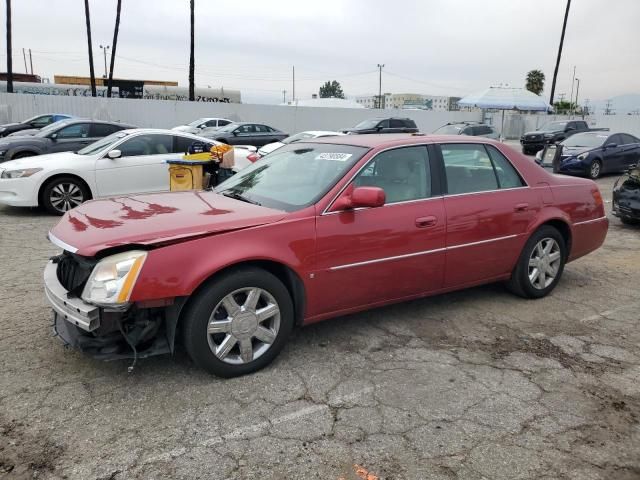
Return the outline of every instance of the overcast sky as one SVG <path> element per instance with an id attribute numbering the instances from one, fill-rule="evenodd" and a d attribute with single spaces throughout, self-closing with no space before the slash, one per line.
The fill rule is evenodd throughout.
<path id="1" fill-rule="evenodd" d="M 549 93 L 566 1 L 560 0 L 409 0 L 397 2 L 378 0 L 266 1 L 254 0 L 233 1 L 196 0 L 196 85 L 240 89 L 244 102 L 275 103 L 282 101 L 282 89 L 291 97 L 291 65 L 296 67 L 296 98 L 309 98 L 324 80 L 338 79 L 347 95 L 378 93 L 377 63 L 384 63 L 383 92 L 461 95 L 501 83 L 523 87 L 526 72 L 537 67 L 546 74 L 545 95 Z M 573 65 L 580 80 L 580 99 L 599 100 L 626 93 L 640 93 L 640 45 L 638 27 L 640 0 L 573 0 L 556 91 L 569 97 Z M 187 86 L 189 50 L 189 0 L 124 0 L 114 75 L 121 78 L 172 80 Z M 22 48 L 32 48 L 35 73 L 53 79 L 53 74 L 89 75 L 83 0 L 12 0 L 14 71 L 24 72 Z M 112 43 L 116 0 L 90 0 L 95 69 L 98 76 L 105 72 L 100 44 Z M 5 25 L 3 4 L 1 22 Z"/>

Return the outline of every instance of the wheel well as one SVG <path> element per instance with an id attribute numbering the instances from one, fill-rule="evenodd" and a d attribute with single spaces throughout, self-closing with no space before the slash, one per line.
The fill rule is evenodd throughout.
<path id="1" fill-rule="evenodd" d="M 304 285 L 298 274 L 284 264 L 278 262 L 267 260 L 253 260 L 230 265 L 216 272 L 202 282 L 191 295 L 190 298 L 193 298 L 203 286 L 217 277 L 237 269 L 245 267 L 253 267 L 262 269 L 272 274 L 282 281 L 289 292 L 291 296 L 294 308 L 295 320 L 295 325 L 302 325 L 304 315 L 306 300 Z"/>
<path id="2" fill-rule="evenodd" d="M 43 203 L 42 200 L 42 196 L 45 188 L 49 184 L 55 179 L 65 177 L 69 178 L 73 178 L 77 180 L 82 183 L 89 193 L 89 197 L 87 200 L 93 198 L 91 189 L 85 180 L 80 177 L 76 175 L 70 174 L 57 174 L 48 178 L 40 187 L 38 194 L 38 203 L 41 207 Z"/>
<path id="3" fill-rule="evenodd" d="M 567 256 L 569 256 L 571 251 L 572 242 L 572 238 L 571 231 L 569 225 L 565 222 L 558 219 L 550 220 L 540 226 L 548 225 L 553 227 L 557 229 L 561 234 L 565 242 L 567 250 Z"/>
<path id="4" fill-rule="evenodd" d="M 15 159 L 30 156 L 35 156 L 39 155 L 39 153 L 35 151 L 29 150 L 22 150 L 12 154 L 11 159 Z"/>

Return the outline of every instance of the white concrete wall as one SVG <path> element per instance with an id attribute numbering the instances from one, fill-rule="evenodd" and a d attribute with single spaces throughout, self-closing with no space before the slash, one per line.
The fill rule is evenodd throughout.
<path id="1" fill-rule="evenodd" d="M 238 121 L 249 121 L 268 124 L 289 133 L 295 133 L 306 130 L 337 130 L 351 127 L 363 120 L 378 116 L 400 116 L 412 118 L 422 132 L 429 133 L 448 122 L 463 120 L 481 120 L 480 112 L 446 112 L 403 110 L 379 110 L 261 105 L 214 103 L 134 99 L 79 97 L 0 93 L 0 123 L 16 122 L 41 113 L 65 113 L 83 117 L 126 122 L 142 127 L 168 128 L 189 122 L 200 117 L 223 117 Z"/>

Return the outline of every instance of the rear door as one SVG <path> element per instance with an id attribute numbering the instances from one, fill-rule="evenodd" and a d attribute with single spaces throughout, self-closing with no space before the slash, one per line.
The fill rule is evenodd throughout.
<path id="1" fill-rule="evenodd" d="M 76 151 L 91 143 L 90 132 L 91 124 L 87 123 L 75 123 L 59 129 L 56 133 L 56 138 L 52 142 L 49 149 L 51 152 Z"/>
<path id="2" fill-rule="evenodd" d="M 389 133 L 402 133 L 406 131 L 407 130 L 404 121 L 401 119 L 390 118 L 389 123 Z"/>
<path id="3" fill-rule="evenodd" d="M 624 164 L 623 160 L 624 154 L 623 152 L 624 148 L 622 143 L 624 140 L 620 134 L 614 134 L 608 138 L 604 145 L 603 154 L 603 163 L 602 167 L 604 172 L 616 172 L 624 169 Z"/>
<path id="4" fill-rule="evenodd" d="M 252 145 L 257 146 L 255 142 L 256 140 L 256 132 L 255 125 L 251 124 L 245 124 L 237 127 L 235 131 L 235 135 L 228 138 L 229 143 L 233 145 Z"/>
<path id="5" fill-rule="evenodd" d="M 317 263 L 316 288 L 323 293 L 321 300 L 309 308 L 321 314 L 423 294 L 441 288 L 443 278 L 445 221 L 442 197 L 439 192 L 438 175 L 432 169 L 430 150 L 425 146 L 407 146 L 377 153 L 359 172 L 349 186 L 374 186 L 382 188 L 387 196 L 384 207 L 324 213 L 317 217 Z"/>
<path id="6" fill-rule="evenodd" d="M 521 251 L 527 227 L 539 208 L 537 196 L 529 189 L 508 159 L 493 146 L 484 144 L 453 143 L 439 145 L 446 179 L 446 193 L 444 203 L 447 220 L 445 284 L 447 288 L 470 285 L 506 275 L 511 271 Z"/>
<path id="7" fill-rule="evenodd" d="M 136 193 L 161 192 L 169 190 L 169 175 L 166 160 L 180 158 L 182 154 L 174 153 L 174 136 L 166 134 L 144 134 L 128 137 L 115 148 L 121 151 L 121 158 L 111 159 L 105 156 L 96 162 L 96 180 L 99 196 L 105 196 L 122 195 Z"/>

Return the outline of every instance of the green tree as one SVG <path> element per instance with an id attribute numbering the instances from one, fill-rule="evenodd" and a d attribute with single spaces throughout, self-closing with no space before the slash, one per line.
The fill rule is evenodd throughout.
<path id="1" fill-rule="evenodd" d="M 526 79 L 526 89 L 536 94 L 536 95 L 540 95 L 544 88 L 545 76 L 543 72 L 536 69 L 528 72 Z"/>
<path id="2" fill-rule="evenodd" d="M 319 97 L 322 98 L 332 98 L 330 97 L 339 98 L 344 98 L 344 94 L 342 89 L 340 83 L 335 80 L 329 82 L 328 80 L 325 84 L 320 87 L 319 92 Z"/>
<path id="3" fill-rule="evenodd" d="M 570 102 L 562 100 L 563 101 L 558 101 L 554 103 L 554 113 L 559 114 L 564 114 L 575 111 L 577 106 L 574 102 Z"/>

